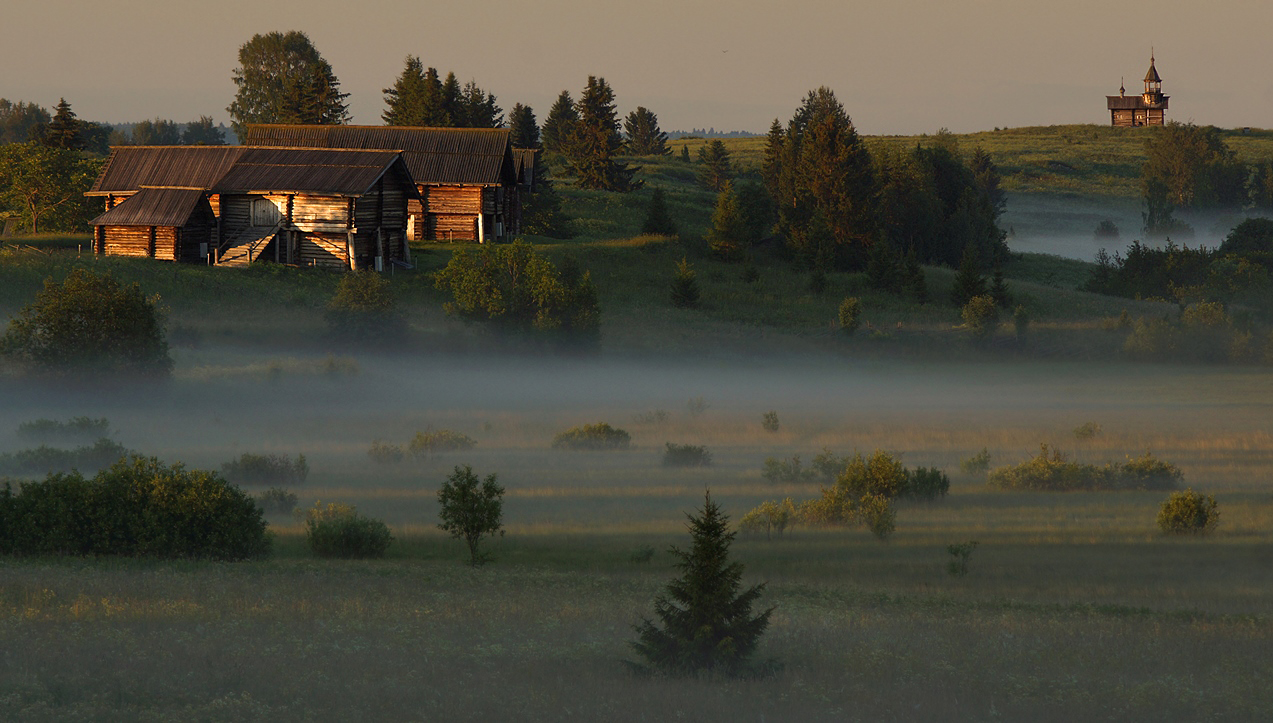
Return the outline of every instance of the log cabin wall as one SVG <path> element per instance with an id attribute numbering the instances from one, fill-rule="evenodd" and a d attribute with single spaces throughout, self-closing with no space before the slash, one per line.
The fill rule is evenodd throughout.
<path id="1" fill-rule="evenodd" d="M 420 190 L 423 201 L 422 206 L 426 221 L 425 225 L 426 239 L 440 241 L 477 241 L 477 217 L 481 215 L 484 198 L 483 188 L 479 186 L 422 186 Z"/>
<path id="2" fill-rule="evenodd" d="M 226 194 L 221 197 L 221 243 L 226 244 L 253 227 L 253 203 L 259 200 L 269 201 L 278 211 L 276 219 L 284 221 L 284 229 L 274 243 L 285 243 L 279 249 L 279 260 L 305 266 L 319 266 L 331 268 L 348 268 L 347 231 L 349 226 L 348 199 L 338 196 L 322 196 L 305 194 Z M 264 253 L 265 258 L 274 258 L 274 252 L 271 248 Z M 262 220 L 263 216 L 258 209 L 257 220 Z M 290 209 L 291 222 L 287 223 Z"/>
<path id="3" fill-rule="evenodd" d="M 171 261 L 178 260 L 176 255 L 178 230 L 174 227 L 124 226 L 102 226 L 104 254 L 140 258 L 152 258 Z"/>

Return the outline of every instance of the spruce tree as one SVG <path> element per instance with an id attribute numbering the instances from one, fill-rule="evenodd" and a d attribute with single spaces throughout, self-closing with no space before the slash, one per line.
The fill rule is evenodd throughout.
<path id="1" fill-rule="evenodd" d="M 679 232 L 670 215 L 666 202 L 664 191 L 660 189 L 655 189 L 647 207 L 647 214 L 642 229 L 642 233 L 667 236 L 674 236 Z"/>
<path id="2" fill-rule="evenodd" d="M 515 148 L 539 150 L 540 146 L 540 131 L 533 111 L 531 107 L 516 103 L 509 114 L 510 144 Z"/>
<path id="3" fill-rule="evenodd" d="M 656 114 L 644 107 L 639 107 L 627 116 L 624 123 L 624 131 L 627 137 L 626 145 L 628 154 L 639 156 L 661 156 L 670 155 L 671 150 L 667 145 L 667 134 L 661 131 Z"/>
<path id="4" fill-rule="evenodd" d="M 461 95 L 461 104 L 460 119 L 454 124 L 459 127 L 478 128 L 494 128 L 501 127 L 504 123 L 503 111 L 496 103 L 496 99 L 494 95 L 481 89 L 474 81 L 469 81 L 463 88 Z"/>
<path id="5" fill-rule="evenodd" d="M 882 241 L 877 241 L 870 249 L 867 265 L 867 278 L 871 287 L 887 292 L 898 293 L 902 291 L 904 283 L 902 269 L 896 254 L 888 244 Z"/>
<path id="6" fill-rule="evenodd" d="M 743 248 L 744 229 L 742 218 L 732 183 L 726 181 L 718 196 L 712 219 L 713 224 L 707 235 L 708 244 L 714 254 L 725 260 L 737 259 Z"/>
<path id="7" fill-rule="evenodd" d="M 440 88 L 439 109 L 438 120 L 441 127 L 461 127 L 466 118 L 464 104 L 463 91 L 453 71 L 448 73 Z"/>
<path id="8" fill-rule="evenodd" d="M 995 269 L 992 275 L 992 279 L 989 292 L 998 307 L 1006 309 L 1012 306 L 1013 300 L 1011 293 L 1007 287 L 1002 269 Z"/>
<path id="9" fill-rule="evenodd" d="M 709 491 L 698 515 L 687 514 L 692 547 L 686 552 L 674 547 L 670 551 L 680 561 L 675 565 L 682 575 L 669 583 L 653 604 L 658 623 L 647 618 L 634 627 L 639 639 L 630 644 L 645 663 L 629 663 L 635 670 L 676 675 L 710 674 L 741 675 L 758 672 L 751 659 L 769 622 L 773 607 L 753 616 L 752 609 L 765 587 L 764 583 L 742 590 L 743 564 L 729 561 L 729 549 L 736 533 L 729 530 L 729 519 L 712 500 Z"/>
<path id="10" fill-rule="evenodd" d="M 951 300 L 954 305 L 961 308 L 967 304 L 973 298 L 987 295 L 986 282 L 981 270 L 974 247 L 970 244 L 965 248 L 951 293 Z"/>
<path id="11" fill-rule="evenodd" d="M 81 139 L 81 123 L 73 112 L 69 103 L 62 97 L 57 106 L 52 119 L 44 129 L 42 141 L 46 146 L 71 150 L 81 150 L 83 146 Z"/>
<path id="12" fill-rule="evenodd" d="M 574 171 L 580 188 L 622 192 L 628 192 L 641 187 L 642 183 L 633 179 L 636 169 L 614 160 L 623 144 L 618 131 L 619 123 L 615 106 L 615 94 L 603 77 L 589 76 L 586 86 L 576 106 L 579 118 L 568 138 L 566 149 L 567 158 Z"/>
<path id="13" fill-rule="evenodd" d="M 702 166 L 699 173 L 700 180 L 707 187 L 718 192 L 722 190 L 733 175 L 729 152 L 718 138 L 699 149 L 698 158 Z"/>
<path id="14" fill-rule="evenodd" d="M 680 157 L 680 160 L 685 163 L 691 163 L 691 157 L 687 145 L 683 144 Z"/>
<path id="15" fill-rule="evenodd" d="M 419 57 L 408 55 L 405 61 L 405 67 L 392 88 L 382 89 L 385 97 L 386 109 L 382 114 L 382 120 L 388 126 L 423 126 L 428 125 L 429 82 L 426 78 L 423 66 Z"/>
<path id="16" fill-rule="evenodd" d="M 545 151 L 550 152 L 564 153 L 570 136 L 578 120 L 578 116 L 573 99 L 568 91 L 563 90 L 551 108 L 543 126 L 541 134 L 541 142 Z"/>
<path id="17" fill-rule="evenodd" d="M 671 300 L 673 305 L 680 308 L 696 308 L 700 301 L 700 293 L 695 272 L 690 265 L 686 257 L 678 265 L 671 284 Z"/>

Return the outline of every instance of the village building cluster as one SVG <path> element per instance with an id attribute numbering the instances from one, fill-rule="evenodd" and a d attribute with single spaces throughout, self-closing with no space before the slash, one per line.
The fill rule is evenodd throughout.
<path id="1" fill-rule="evenodd" d="M 382 270 L 391 264 L 410 265 L 410 240 L 484 242 L 521 233 L 521 195 L 533 182 L 534 150 L 512 149 L 508 129 L 491 129 L 250 124 L 243 146 L 116 146 L 88 195 L 104 198 L 106 212 L 94 219 L 94 251 L 100 255 L 120 255 L 209 264 L 243 265 L 260 260 L 306 266 Z"/>

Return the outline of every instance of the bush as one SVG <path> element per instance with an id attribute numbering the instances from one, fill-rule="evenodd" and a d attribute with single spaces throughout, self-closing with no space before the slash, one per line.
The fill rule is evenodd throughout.
<path id="1" fill-rule="evenodd" d="M 346 274 L 341 278 L 334 295 L 327 305 L 325 316 L 329 332 L 333 337 L 349 341 L 379 343 L 401 339 L 406 330 L 405 320 L 397 310 L 395 298 L 389 280 L 380 274 L 369 270 L 364 270 Z"/>
<path id="2" fill-rule="evenodd" d="M 674 444 L 669 442 L 666 446 L 662 461 L 663 466 L 672 467 L 696 467 L 711 466 L 712 456 L 705 446 L 683 445 Z"/>
<path id="3" fill-rule="evenodd" d="M 401 446 L 395 445 L 387 444 L 378 439 L 373 441 L 367 453 L 370 460 L 374 463 L 384 465 L 399 464 L 404 458 L 404 452 Z"/>
<path id="4" fill-rule="evenodd" d="M 163 331 L 163 318 L 158 306 L 158 297 L 145 297 L 138 285 L 124 286 L 109 276 L 76 268 L 61 283 L 48 279 L 32 303 L 24 307 L 12 320 L 5 335 L 0 340 L 0 353 L 29 371 L 59 375 L 88 375 L 133 374 L 147 376 L 169 376 L 173 365 Z"/>
<path id="5" fill-rule="evenodd" d="M 15 496 L 6 482 L 0 497 L 0 528 L 0 551 L 25 555 L 97 555 L 238 560 L 267 556 L 271 546 L 262 512 L 253 499 L 211 471 L 187 470 L 181 465 L 166 466 L 156 459 L 135 456 L 119 461 L 88 480 L 79 473 L 51 474 L 44 481 L 23 483 Z"/>
<path id="6" fill-rule="evenodd" d="M 960 471 L 966 474 L 983 474 L 989 470 L 991 456 L 988 449 L 984 448 L 978 453 L 960 461 Z"/>
<path id="7" fill-rule="evenodd" d="M 276 484 L 281 485 L 304 485 L 310 470 L 304 455 L 298 455 L 295 461 L 279 455 L 258 455 L 244 452 L 239 459 L 222 464 L 222 471 L 226 478 L 237 484 L 254 485 Z"/>
<path id="8" fill-rule="evenodd" d="M 1163 503 L 1157 516 L 1157 524 L 1164 533 L 1173 534 L 1201 534 L 1211 531 L 1218 522 L 1219 514 L 1214 496 L 1197 494 L 1191 488 L 1184 491 L 1174 493 Z"/>
<path id="9" fill-rule="evenodd" d="M 479 484 L 478 476 L 473 473 L 470 466 L 457 466 L 438 492 L 440 529 L 450 533 L 454 538 L 464 540 L 470 553 L 469 565 L 478 566 L 489 560 L 489 555 L 480 552 L 480 542 L 485 537 L 504 534 L 502 526 L 502 505 L 504 488 L 497 484 L 497 475 L 491 473 Z"/>
<path id="10" fill-rule="evenodd" d="M 10 474 L 30 476 L 75 470 L 86 472 L 94 471 L 108 467 L 122 458 L 136 453 L 110 439 L 103 437 L 91 446 L 84 446 L 71 450 L 58 449 L 44 445 L 33 449 L 21 450 L 11 453 L 0 454 L 0 474 Z"/>
<path id="11" fill-rule="evenodd" d="M 775 411 L 767 411 L 762 416 L 762 427 L 766 432 L 773 433 L 778 433 L 780 426 L 778 416 Z"/>
<path id="12" fill-rule="evenodd" d="M 1094 438 L 1103 434 L 1103 428 L 1097 423 L 1089 421 L 1073 429 L 1073 433 L 1076 439 L 1081 440 L 1089 440 Z"/>
<path id="13" fill-rule="evenodd" d="M 967 542 L 948 545 L 947 550 L 953 559 L 948 562 L 947 570 L 950 575 L 958 577 L 966 576 L 968 572 L 968 564 L 972 553 L 979 545 L 978 541 L 974 540 Z"/>
<path id="14" fill-rule="evenodd" d="M 408 449 L 415 458 L 422 459 L 446 452 L 466 451 L 473 448 L 476 444 L 475 440 L 463 433 L 444 428 L 435 431 L 430 428 L 423 432 L 417 432 L 415 436 L 410 443 Z"/>
<path id="15" fill-rule="evenodd" d="M 291 514 L 299 501 L 297 495 L 283 488 L 273 487 L 258 495 L 257 502 L 264 512 L 268 514 Z"/>
<path id="16" fill-rule="evenodd" d="M 587 424 L 571 428 L 556 435 L 551 446 L 556 449 L 585 450 L 603 451 L 608 450 L 629 449 L 631 438 L 628 432 L 611 426 L 607 423 L 602 422 L 595 424 Z"/>
<path id="17" fill-rule="evenodd" d="M 678 264 L 671 283 L 670 297 L 672 305 L 679 308 L 695 308 L 699 306 L 700 300 L 700 294 L 696 274 L 688 262 L 687 258 L 683 258 Z"/>
<path id="18" fill-rule="evenodd" d="M 358 559 L 383 557 L 387 549 L 394 540 L 387 526 L 381 521 L 358 514 L 355 506 L 336 503 L 329 504 L 324 508 L 318 503 L 308 511 L 305 522 L 306 540 L 311 551 L 319 557 L 328 558 Z"/>
<path id="19" fill-rule="evenodd" d="M 1120 232 L 1116 224 L 1111 219 L 1104 219 L 1099 223 L 1094 232 L 1094 238 L 1099 239 L 1116 239 L 1120 237 Z"/>
<path id="20" fill-rule="evenodd" d="M 845 334 L 849 335 L 853 334 L 859 327 L 861 322 L 861 303 L 859 298 L 855 297 L 844 298 L 839 307 L 838 314 L 839 329 Z"/>
<path id="21" fill-rule="evenodd" d="M 899 496 L 906 490 L 908 483 L 908 473 L 898 458 L 881 450 L 876 450 L 868 459 L 858 453 L 851 457 L 836 482 L 836 487 L 855 497 L 878 496 L 890 500 Z"/>
<path id="22" fill-rule="evenodd" d="M 881 541 L 887 540 L 895 530 L 896 514 L 890 503 L 888 498 L 881 495 L 865 495 L 858 504 L 858 515 L 874 536 Z"/>
<path id="23" fill-rule="evenodd" d="M 962 307 L 961 317 L 964 322 L 963 326 L 978 342 L 987 342 L 994 334 L 998 324 L 998 306 L 990 295 L 980 295 L 972 298 Z"/>
<path id="24" fill-rule="evenodd" d="M 945 496 L 949 493 L 950 482 L 949 478 L 944 471 L 934 468 L 917 467 L 916 469 L 907 471 L 907 481 L 900 496 L 919 499 L 930 500 Z"/>
<path id="25" fill-rule="evenodd" d="M 797 514 L 793 501 L 788 497 L 781 502 L 767 501 L 745 514 L 740 520 L 739 529 L 744 535 L 759 535 L 762 531 L 769 540 L 775 532 L 780 538 L 787 527 L 794 523 Z"/>
<path id="26" fill-rule="evenodd" d="M 476 249 L 462 248 L 455 252 L 446 267 L 434 275 L 437 288 L 451 294 L 453 300 L 444 305 L 446 312 L 472 319 L 493 322 L 517 329 L 551 330 L 590 337 L 595 335 L 599 327 L 599 311 L 596 288 L 589 273 L 557 268 L 525 241 L 518 240 L 511 244 L 485 244 Z"/>
<path id="27" fill-rule="evenodd" d="M 1060 451 L 1043 444 L 1039 455 L 1017 465 L 995 469 L 989 474 L 988 481 L 992 487 L 1013 490 L 1061 491 L 1159 490 L 1174 489 L 1182 479 L 1182 474 L 1176 466 L 1156 459 L 1148 451 L 1140 458 L 1129 458 L 1126 463 L 1111 463 L 1101 467 L 1069 461 Z"/>
<path id="28" fill-rule="evenodd" d="M 780 460 L 774 457 L 766 458 L 763 464 L 762 476 L 768 481 L 775 484 L 798 484 L 810 482 L 816 476 L 816 471 L 804 468 L 798 455 L 786 460 Z"/>
<path id="29" fill-rule="evenodd" d="M 1247 219 L 1235 226 L 1221 244 L 1218 250 L 1222 254 L 1273 253 L 1273 219 L 1256 217 Z"/>
<path id="30" fill-rule="evenodd" d="M 811 466 L 814 471 L 825 480 L 826 484 L 832 484 L 848 464 L 850 458 L 837 456 L 825 447 L 822 452 L 814 457 Z"/>
<path id="31" fill-rule="evenodd" d="M 85 416 L 71 418 L 66 422 L 43 418 L 20 424 L 17 429 L 17 436 L 44 442 L 59 440 L 92 440 L 105 437 L 109 434 L 110 422 L 105 418 L 92 419 Z"/>

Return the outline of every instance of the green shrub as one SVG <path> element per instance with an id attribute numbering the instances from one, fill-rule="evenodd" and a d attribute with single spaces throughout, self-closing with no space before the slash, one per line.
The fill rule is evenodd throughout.
<path id="1" fill-rule="evenodd" d="M 135 453 L 114 441 L 103 437 L 91 446 L 84 446 L 71 450 L 58 449 L 45 445 L 32 449 L 21 450 L 11 453 L 0 454 L 0 474 L 10 474 L 26 476 L 36 476 L 50 473 L 77 470 L 88 472 L 106 468 L 122 458 Z"/>
<path id="2" fill-rule="evenodd" d="M 989 470 L 991 456 L 987 449 L 983 448 L 980 452 L 960 461 L 960 471 L 966 474 L 983 474 Z"/>
<path id="3" fill-rule="evenodd" d="M 146 297 L 136 283 L 126 287 L 110 276 L 76 268 L 61 283 L 48 279 L 34 301 L 19 311 L 0 340 L 0 353 L 29 371 L 64 376 L 124 374 L 167 377 L 173 365 L 163 330 L 164 321 L 156 297 Z"/>
<path id="4" fill-rule="evenodd" d="M 310 550 L 319 557 L 352 559 L 373 558 L 383 557 L 387 549 L 394 540 L 388 528 L 382 521 L 360 515 L 354 506 L 336 503 L 329 504 L 324 508 L 317 502 L 314 508 L 309 510 L 305 522 L 306 538 Z"/>
<path id="5" fill-rule="evenodd" d="M 93 440 L 105 437 L 109 434 L 110 422 L 105 418 L 92 419 L 85 416 L 71 418 L 66 422 L 49 419 L 40 419 L 20 424 L 17 429 L 17 436 L 43 442 L 62 440 Z"/>
<path id="6" fill-rule="evenodd" d="M 399 464 L 404 458 L 404 452 L 401 446 L 389 444 L 383 442 L 377 439 L 373 441 L 367 453 L 370 460 L 374 463 L 384 465 Z"/>
<path id="7" fill-rule="evenodd" d="M 1156 459 L 1148 452 L 1137 458 L 1130 458 L 1124 463 L 1111 463 L 1101 467 L 1069 461 L 1061 451 L 1042 444 L 1039 455 L 1017 465 L 997 468 L 988 475 L 988 482 L 993 487 L 1014 490 L 1058 491 L 1155 490 L 1174 489 L 1183 478 L 1177 466 Z"/>
<path id="8" fill-rule="evenodd" d="M 898 458 L 881 450 L 876 450 L 870 457 L 866 458 L 857 452 L 848 462 L 836 482 L 836 486 L 854 497 L 879 496 L 890 500 L 899 496 L 906 489 L 908 482 L 907 471 Z"/>
<path id="9" fill-rule="evenodd" d="M 1214 496 L 1197 494 L 1191 488 L 1184 491 L 1174 493 L 1163 503 L 1157 516 L 1157 522 L 1162 532 L 1170 534 L 1200 534 L 1212 531 L 1218 522 L 1219 514 Z"/>
<path id="10" fill-rule="evenodd" d="M 1103 428 L 1097 423 L 1089 421 L 1075 428 L 1073 431 L 1075 438 L 1081 440 L 1089 440 L 1094 438 L 1103 434 Z"/>
<path id="11" fill-rule="evenodd" d="M 408 447 L 411 454 L 418 459 L 428 458 L 434 455 L 449 452 L 466 451 L 476 446 L 476 441 L 466 434 L 445 428 L 436 430 L 429 428 L 422 432 L 417 432 Z"/>
<path id="12" fill-rule="evenodd" d="M 0 497 L 0 521 L 8 522 L 0 530 L 0 551 L 25 555 L 98 555 L 239 560 L 268 556 L 270 542 L 262 512 L 253 499 L 211 471 L 187 470 L 181 465 L 166 466 L 156 459 L 134 456 L 117 462 L 88 480 L 77 472 L 49 475 L 44 481 L 23 483 L 16 494 L 12 494 L 7 483 Z"/>
<path id="13" fill-rule="evenodd" d="M 896 524 L 896 514 L 888 498 L 881 495 L 876 494 L 863 496 L 858 505 L 858 515 L 874 536 L 881 541 L 887 540 L 895 530 Z"/>
<path id="14" fill-rule="evenodd" d="M 822 477 L 827 484 L 833 484 L 848 464 L 849 458 L 836 455 L 824 447 L 821 453 L 815 456 L 811 465 L 816 474 Z"/>
<path id="15" fill-rule="evenodd" d="M 294 461 L 284 456 L 276 455 L 258 455 L 244 452 L 238 459 L 222 464 L 222 471 L 226 478 L 237 484 L 252 485 L 274 484 L 279 485 L 303 485 L 306 481 L 309 469 L 305 456 L 301 453 Z"/>
<path id="16" fill-rule="evenodd" d="M 368 343 L 383 343 L 400 340 L 407 330 L 405 320 L 396 308 L 396 302 L 389 280 L 382 275 L 369 269 L 343 275 L 334 295 L 327 305 L 325 316 L 330 336 L 349 341 Z"/>
<path id="17" fill-rule="evenodd" d="M 762 416 L 762 427 L 766 432 L 773 433 L 778 433 L 780 426 L 778 416 L 775 411 L 767 411 Z"/>
<path id="18" fill-rule="evenodd" d="M 795 522 L 797 514 L 794 504 L 789 496 L 780 502 L 767 501 L 748 512 L 740 519 L 739 528 L 744 535 L 757 535 L 763 532 L 768 540 L 776 533 L 780 538 L 787 528 Z"/>
<path id="19" fill-rule="evenodd" d="M 861 321 L 861 303 L 859 298 L 855 297 L 844 298 L 839 307 L 838 314 L 839 329 L 847 335 L 851 335 L 859 328 Z"/>
<path id="20" fill-rule="evenodd" d="M 765 458 L 761 475 L 768 481 L 775 484 L 800 484 L 812 481 L 817 473 L 813 470 L 804 468 L 798 455 L 786 460 L 780 460 L 774 457 Z"/>
<path id="21" fill-rule="evenodd" d="M 950 482 L 949 478 L 944 471 L 934 468 L 917 467 L 916 469 L 907 471 L 907 481 L 901 496 L 919 499 L 930 500 L 945 496 L 949 492 Z"/>
<path id="22" fill-rule="evenodd" d="M 972 298 L 962 307 L 961 314 L 964 328 L 979 342 L 984 342 L 990 339 L 995 333 L 998 323 L 998 306 L 990 295 L 980 295 Z"/>
<path id="23" fill-rule="evenodd" d="M 551 446 L 556 449 L 585 450 L 594 450 L 599 451 L 625 449 L 629 448 L 631 439 L 629 433 L 621 429 L 612 427 L 607 423 L 602 422 L 595 424 L 587 424 L 571 428 L 556 435 Z"/>
<path id="24" fill-rule="evenodd" d="M 264 512 L 271 514 L 291 514 L 299 501 L 297 495 L 283 488 L 273 487 L 259 494 L 257 498 L 258 504 Z"/>
<path id="25" fill-rule="evenodd" d="M 710 466 L 712 462 L 712 456 L 705 446 L 683 445 L 675 444 L 668 442 L 662 460 L 663 466 L 672 467 L 697 467 Z"/>

